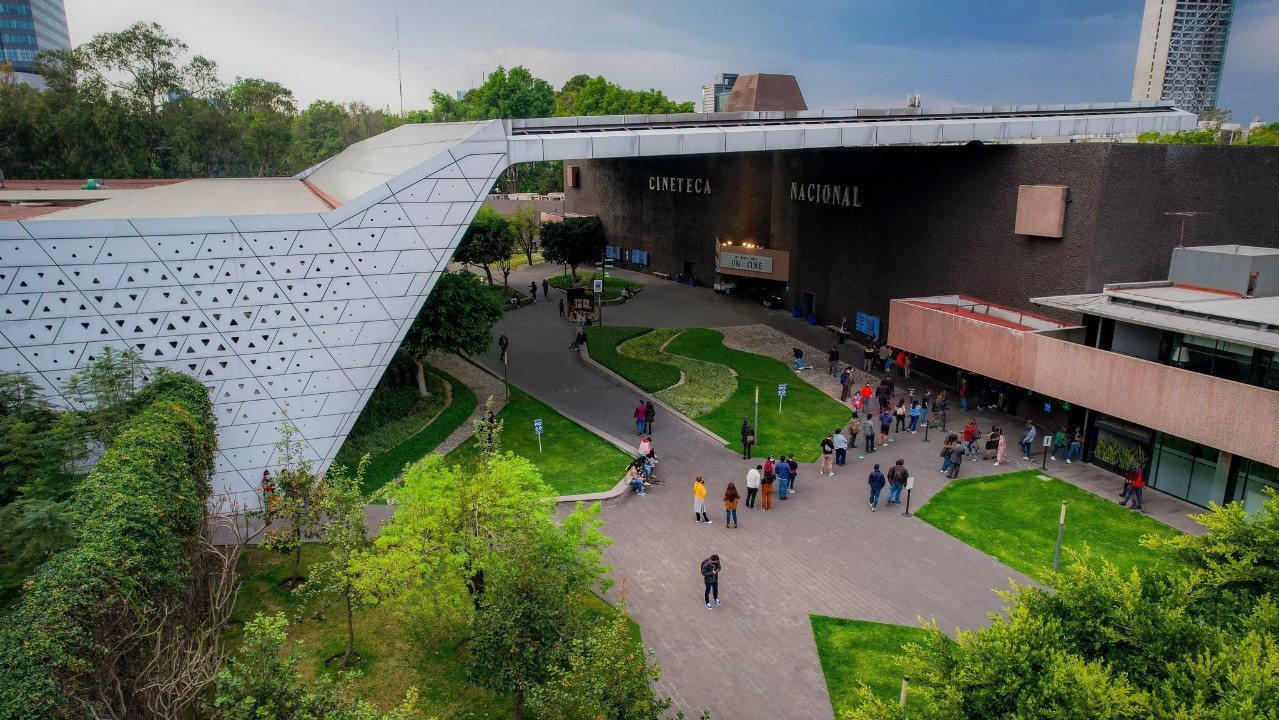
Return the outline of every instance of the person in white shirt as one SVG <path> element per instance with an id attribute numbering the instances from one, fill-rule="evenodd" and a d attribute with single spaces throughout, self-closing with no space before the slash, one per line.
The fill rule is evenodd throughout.
<path id="1" fill-rule="evenodd" d="M 759 464 L 748 472 L 746 479 L 747 494 L 745 503 L 747 508 L 754 509 L 761 482 L 763 466 Z"/>
<path id="2" fill-rule="evenodd" d="M 834 448 L 834 464 L 837 466 L 844 466 L 846 463 L 846 459 L 848 444 L 847 438 L 840 432 L 836 432 L 833 438 Z"/>

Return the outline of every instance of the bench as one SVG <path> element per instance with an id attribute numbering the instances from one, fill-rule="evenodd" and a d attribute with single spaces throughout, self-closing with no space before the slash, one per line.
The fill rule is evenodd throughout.
<path id="1" fill-rule="evenodd" d="M 619 297 L 606 300 L 600 300 L 601 304 L 606 306 L 619 304 L 627 302 L 627 300 L 619 296 Z M 636 296 L 645 288 L 641 287 L 632 288 Z"/>
<path id="2" fill-rule="evenodd" d="M 841 331 L 838 325 L 832 324 L 826 326 L 827 330 L 835 333 L 841 343 L 845 340 L 851 338 L 851 332 L 844 330 Z"/>
<path id="3" fill-rule="evenodd" d="M 653 272 L 652 275 L 653 277 L 662 279 L 667 280 L 672 280 L 672 276 L 668 273 L 660 272 Z"/>

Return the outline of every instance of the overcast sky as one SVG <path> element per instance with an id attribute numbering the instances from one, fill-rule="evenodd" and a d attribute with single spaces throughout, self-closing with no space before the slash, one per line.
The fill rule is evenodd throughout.
<path id="1" fill-rule="evenodd" d="M 791 0 L 653 0 L 635 1 L 377 0 L 66 0 L 72 42 L 79 45 L 100 32 L 120 30 L 136 20 L 154 21 L 218 64 L 225 82 L 238 75 L 276 80 L 293 90 L 301 107 L 316 99 L 357 100 L 399 111 L 395 23 L 399 19 L 404 108 L 426 108 L 432 88 L 452 92 L 479 84 L 485 71 L 522 64 L 557 87 L 574 74 L 601 75 L 628 88 L 656 87 L 675 100 L 695 100 L 716 72 L 795 74 L 811 109 L 901 106 L 911 90 L 921 92 L 925 106 L 1129 100 L 1141 21 L 1142 0 Z M 1233 110 L 1236 121 L 1279 121 L 1279 0 L 1237 0 L 1219 105 Z"/>

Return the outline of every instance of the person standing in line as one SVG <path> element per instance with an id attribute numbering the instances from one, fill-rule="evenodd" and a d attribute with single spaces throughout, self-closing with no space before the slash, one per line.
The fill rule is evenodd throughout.
<path id="1" fill-rule="evenodd" d="M 536 302 L 537 292 L 537 286 L 536 282 L 530 282 L 529 289 L 530 287 L 531 302 L 534 303 Z"/>
<path id="2" fill-rule="evenodd" d="M 871 399 L 874 395 L 874 391 L 868 382 L 866 382 L 860 392 L 862 399 L 862 408 L 866 411 L 871 411 Z"/>
<path id="3" fill-rule="evenodd" d="M 784 460 L 784 453 L 774 465 L 774 473 L 777 481 L 776 486 L 778 499 L 781 501 L 786 501 L 789 491 L 790 469 L 788 463 Z"/>
<path id="4" fill-rule="evenodd" d="M 704 580 L 705 590 L 704 597 L 705 605 L 708 610 L 713 610 L 712 597 L 715 605 L 723 605 L 718 597 L 718 576 L 721 570 L 720 558 L 716 553 L 701 562 L 701 573 Z"/>
<path id="5" fill-rule="evenodd" d="M 748 471 L 746 479 L 746 485 L 747 491 L 745 504 L 748 509 L 754 509 L 760 488 L 763 466 L 758 464 L 756 467 Z"/>
<path id="6" fill-rule="evenodd" d="M 820 442 L 821 452 L 821 458 L 819 464 L 819 474 L 824 474 L 833 476 L 833 463 L 835 446 L 833 438 L 834 433 L 830 433 Z"/>
<path id="7" fill-rule="evenodd" d="M 846 464 L 848 441 L 843 434 L 840 428 L 833 433 L 834 459 L 834 465 L 842 467 Z"/>
<path id="8" fill-rule="evenodd" d="M 1033 423 L 1028 420 L 1026 430 L 1019 444 L 1023 455 L 1023 459 L 1028 461 L 1031 460 L 1030 455 L 1032 451 L 1032 447 L 1037 435 L 1037 430 Z"/>
<path id="9" fill-rule="evenodd" d="M 879 416 L 880 430 L 879 443 L 881 447 L 886 446 L 889 441 L 888 437 L 892 422 L 892 411 L 888 406 L 881 409 Z"/>
<path id="10" fill-rule="evenodd" d="M 544 298 L 549 298 L 549 284 L 548 280 L 544 278 L 542 281 L 542 291 Z"/>
<path id="11" fill-rule="evenodd" d="M 872 513 L 876 510 L 879 502 L 879 498 L 886 481 L 884 474 L 880 470 L 880 464 L 875 464 L 873 469 L 868 478 L 868 484 L 870 488 L 869 505 Z"/>
<path id="12" fill-rule="evenodd" d="M 742 454 L 742 459 L 749 459 L 751 455 L 751 449 L 755 442 L 755 434 L 753 428 L 745 418 L 742 424 L 741 433 L 741 437 L 743 449 Z"/>
<path id="13" fill-rule="evenodd" d="M 828 356 L 829 376 L 835 376 L 839 365 L 840 354 L 838 350 L 834 345 L 828 352 Z"/>
<path id="14" fill-rule="evenodd" d="M 872 371 L 876 354 L 876 346 L 873 341 L 864 347 L 863 363 L 863 370 L 868 373 Z"/>
<path id="15" fill-rule="evenodd" d="M 965 447 L 960 443 L 955 443 L 951 449 L 950 459 L 951 463 L 948 475 L 949 478 L 953 479 L 957 478 L 961 464 L 962 464 L 966 451 Z"/>
<path id="16" fill-rule="evenodd" d="M 558 303 L 559 309 L 559 317 L 564 318 L 565 316 L 565 302 L 563 298 L 561 298 Z"/>
<path id="17" fill-rule="evenodd" d="M 1074 456 L 1082 461 L 1082 447 L 1083 437 L 1082 428 L 1077 426 L 1074 433 L 1069 446 L 1066 457 L 1066 462 L 1071 464 L 1071 457 Z"/>
<path id="18" fill-rule="evenodd" d="M 886 346 L 887 352 L 887 356 L 885 363 L 884 372 L 891 375 L 893 369 L 895 364 L 895 359 L 896 355 L 891 347 Z"/>
<path id="19" fill-rule="evenodd" d="M 896 422 L 894 430 L 894 434 L 899 433 L 905 429 L 907 413 L 906 402 L 904 398 L 898 401 L 894 410 L 894 414 Z"/>
<path id="20" fill-rule="evenodd" d="M 961 380 L 958 392 L 960 400 L 961 407 L 964 412 L 968 412 L 968 382 L 967 377 Z"/>
<path id="21" fill-rule="evenodd" d="M 912 362 L 910 354 L 903 354 L 901 365 L 903 375 L 905 379 L 909 379 L 911 371 L 911 366 Z"/>
<path id="22" fill-rule="evenodd" d="M 928 416 L 932 408 L 933 401 L 932 390 L 926 390 L 920 403 L 921 412 L 920 415 L 920 424 L 926 427 L 928 420 Z"/>
<path id="23" fill-rule="evenodd" d="M 887 478 L 889 485 L 889 495 L 885 505 L 901 504 L 901 493 L 907 481 L 909 474 L 907 470 L 904 466 L 904 459 L 899 459 L 887 474 Z"/>
<path id="24" fill-rule="evenodd" d="M 789 482 L 789 491 L 794 494 L 795 491 L 795 484 L 797 477 L 799 465 L 792 452 L 785 461 L 788 466 L 790 471 Z"/>
<path id="25" fill-rule="evenodd" d="M 878 346 L 877 353 L 876 353 L 878 362 L 876 364 L 876 369 L 882 372 L 887 372 L 887 367 L 888 359 L 890 356 L 890 349 L 885 345 Z"/>
<path id="26" fill-rule="evenodd" d="M 905 376 L 906 364 L 906 358 L 907 356 L 904 350 L 899 350 L 895 358 L 895 362 L 899 376 Z"/>
<path id="27" fill-rule="evenodd" d="M 655 413 L 655 406 L 651 399 L 648 399 L 645 404 L 645 416 L 644 414 L 645 427 L 644 432 L 651 435 L 653 428 L 653 424 Z"/>
<path id="28" fill-rule="evenodd" d="M 642 435 L 645 431 L 646 405 L 641 400 L 637 405 L 633 412 L 633 415 L 637 432 L 637 434 Z"/>
<path id="29" fill-rule="evenodd" d="M 908 429 L 912 434 L 916 434 L 922 411 L 919 401 L 913 400 L 912 399 L 910 408 L 908 412 L 910 419 Z"/>
<path id="30" fill-rule="evenodd" d="M 1130 471 L 1131 479 L 1128 483 L 1124 498 L 1119 503 L 1127 508 L 1129 503 L 1133 502 L 1132 509 L 1139 510 L 1143 510 L 1142 495 L 1142 491 L 1144 484 L 1140 467 L 1134 463 L 1133 467 Z"/>
<path id="31" fill-rule="evenodd" d="M 851 383 L 852 379 L 850 367 L 845 366 L 840 376 L 839 380 L 841 387 L 841 391 L 840 402 L 846 402 L 850 399 L 851 391 Z"/>
<path id="32" fill-rule="evenodd" d="M 773 471 L 774 467 L 770 458 L 763 467 L 763 473 L 761 479 L 761 493 L 762 497 L 761 506 L 767 512 L 772 506 L 772 499 L 774 491 L 776 478 Z"/>
<path id="33" fill-rule="evenodd" d="M 994 465 L 997 466 L 1004 462 L 1006 451 L 1006 439 L 1002 429 L 997 435 L 996 455 Z"/>
<path id="34" fill-rule="evenodd" d="M 695 521 L 707 524 L 711 524 L 712 522 L 707 513 L 705 500 L 706 494 L 706 488 L 703 476 L 697 476 L 695 480 L 694 487 L 695 501 L 694 499 Z"/>
<path id="35" fill-rule="evenodd" d="M 867 412 L 861 424 L 861 429 L 864 441 L 865 452 L 869 454 L 875 452 L 875 425 L 872 413 Z"/>
<path id="36" fill-rule="evenodd" d="M 733 528 L 737 528 L 737 508 L 740 496 L 734 484 L 735 483 L 729 482 L 723 498 L 726 514 L 726 529 L 730 527 L 729 522 Z"/>
<path id="37" fill-rule="evenodd" d="M 854 417 L 860 417 L 861 412 L 863 405 L 862 394 L 858 391 L 852 395 L 851 405 Z"/>

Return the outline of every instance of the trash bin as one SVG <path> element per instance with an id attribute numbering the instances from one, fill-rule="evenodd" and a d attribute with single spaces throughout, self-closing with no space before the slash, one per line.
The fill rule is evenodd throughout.
<path id="1" fill-rule="evenodd" d="M 801 311 L 799 307 L 792 307 L 792 318 L 801 318 Z"/>
<path id="2" fill-rule="evenodd" d="M 817 325 L 818 321 L 818 316 L 814 314 L 809 314 L 808 321 L 809 325 Z"/>
<path id="3" fill-rule="evenodd" d="M 675 277 L 675 281 L 678 285 L 679 284 L 683 282 L 683 278 L 682 274 L 677 274 Z"/>
<path id="4" fill-rule="evenodd" d="M 696 277 L 691 277 L 689 281 L 690 287 L 696 287 L 697 283 L 697 281 Z"/>

